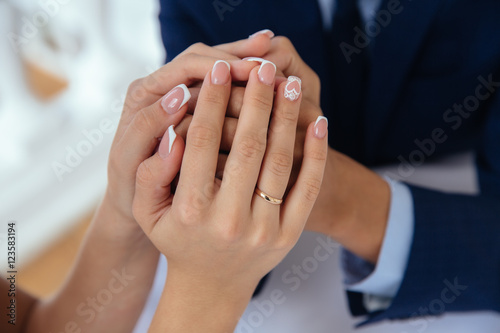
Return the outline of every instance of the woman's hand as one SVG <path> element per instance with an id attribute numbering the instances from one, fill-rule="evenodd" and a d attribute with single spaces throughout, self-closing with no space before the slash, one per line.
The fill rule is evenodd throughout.
<path id="1" fill-rule="evenodd" d="M 182 119 L 187 109 L 185 102 L 190 97 L 184 86 L 175 87 L 181 84 L 189 85 L 203 79 L 214 63 L 214 58 L 196 53 L 196 46 L 188 50 L 173 61 L 147 77 L 134 82 L 128 91 L 123 112 L 111 150 L 108 171 L 108 185 L 105 197 L 95 216 L 82 246 L 76 263 L 67 281 L 58 293 L 49 299 L 38 302 L 32 301 L 29 324 L 25 329 L 30 332 L 66 331 L 70 325 L 75 331 L 88 332 L 129 332 L 133 329 L 147 299 L 155 274 L 159 251 L 154 247 L 136 222 L 132 214 L 132 203 L 135 190 L 137 167 L 153 154 L 158 144 L 158 140 L 169 126 L 176 124 Z M 236 56 L 232 56 L 233 76 L 246 81 L 254 65 L 240 61 Z M 252 46 L 255 41 L 230 44 L 230 50 L 247 52 L 249 47 L 258 51 L 259 47 Z M 103 291 L 109 292 L 110 285 L 114 286 L 112 298 L 92 306 L 86 302 L 99 298 Z M 122 290 L 116 293 L 116 275 L 125 282 Z"/>
<path id="2" fill-rule="evenodd" d="M 187 108 L 182 102 L 188 102 L 189 91 L 176 86 L 182 84 L 189 86 L 201 81 L 217 59 L 222 56 L 232 64 L 232 74 L 237 80 L 246 81 L 251 69 L 256 65 L 239 61 L 238 54 L 250 54 L 260 55 L 265 53 L 269 48 L 270 41 L 269 37 L 263 36 L 252 40 L 246 40 L 219 46 L 216 50 L 202 44 L 196 44 L 187 49 L 171 62 L 146 77 L 134 81 L 130 86 L 127 93 L 123 111 L 113 143 L 110 154 L 108 168 L 108 185 L 103 204 L 108 211 L 120 218 L 121 227 L 137 227 L 132 212 L 132 201 L 134 194 L 137 169 L 142 162 L 153 154 L 158 145 L 159 140 L 169 126 L 178 124 L 184 118 Z"/>
<path id="3" fill-rule="evenodd" d="M 372 263 L 376 263 L 384 237 L 388 218 L 390 203 L 390 189 L 386 181 L 375 173 L 355 161 L 335 150 L 329 149 L 323 185 L 306 227 L 306 229 L 326 234 L 335 239 L 352 252 Z M 268 51 L 262 58 L 274 62 L 285 75 L 295 75 L 301 77 L 304 86 L 303 95 L 297 128 L 294 158 L 294 165 L 289 183 L 289 188 L 294 184 L 299 171 L 304 151 L 304 139 L 307 133 L 308 124 L 319 116 L 323 114 L 320 105 L 320 93 L 321 87 L 319 78 L 314 72 L 301 58 L 288 38 L 280 36 L 272 39 Z M 244 91 L 236 86 L 233 91 L 229 105 L 228 115 L 234 119 L 238 118 Z M 227 121 L 224 132 L 222 148 L 226 150 L 231 146 L 236 121 Z M 258 42 L 268 46 L 266 39 L 260 35 Z M 193 105 L 198 94 L 193 90 Z M 180 126 L 184 130 L 184 119 Z M 221 162 L 220 170 L 224 167 Z M 245 57 L 252 56 L 248 53 Z"/>
<path id="4" fill-rule="evenodd" d="M 231 89 L 231 74 L 227 62 L 216 62 L 213 70 L 206 75 L 187 136 L 185 151 L 182 138 L 175 136 L 173 129 L 169 129 L 163 139 L 158 152 L 140 165 L 138 171 L 133 209 L 134 215 L 144 231 L 155 245 L 168 258 L 169 270 L 164 295 L 152 325 L 152 331 L 163 329 L 170 331 L 195 331 L 203 327 L 204 332 L 232 332 L 252 293 L 259 280 L 283 259 L 299 238 L 320 189 L 327 152 L 327 122 L 323 117 L 309 126 L 305 142 L 305 155 L 297 181 L 281 205 L 273 205 L 254 193 L 256 187 L 272 197 L 280 199 L 284 196 L 292 166 L 295 134 L 301 99 L 300 81 L 293 78 L 279 86 L 274 102 L 275 66 L 267 61 L 250 72 L 232 148 L 228 157 L 222 179 L 216 178 L 216 173 L 223 125 Z M 170 184 L 180 168 L 182 158 L 182 166 L 175 196 L 171 194 Z"/>

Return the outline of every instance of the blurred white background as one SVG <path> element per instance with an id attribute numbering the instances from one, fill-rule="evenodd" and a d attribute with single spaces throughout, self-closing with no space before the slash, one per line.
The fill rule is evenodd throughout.
<path id="1" fill-rule="evenodd" d="M 18 266 L 22 267 L 92 211 L 98 202 L 106 185 L 106 170 L 107 156 L 128 84 L 135 79 L 148 74 L 160 66 L 165 58 L 157 19 L 159 6 L 156 0 L 127 1 L 107 0 L 0 0 L 0 224 L 5 237 L 7 221 L 17 221 Z M 6 260 L 0 262 L 2 269 Z"/>

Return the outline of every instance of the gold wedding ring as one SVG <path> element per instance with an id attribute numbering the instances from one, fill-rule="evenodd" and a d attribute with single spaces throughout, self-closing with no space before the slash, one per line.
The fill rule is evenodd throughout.
<path id="1" fill-rule="evenodd" d="M 255 193 L 265 200 L 266 201 L 274 205 L 280 205 L 283 201 L 282 199 L 278 199 L 270 196 L 262 191 L 257 187 L 255 189 Z"/>

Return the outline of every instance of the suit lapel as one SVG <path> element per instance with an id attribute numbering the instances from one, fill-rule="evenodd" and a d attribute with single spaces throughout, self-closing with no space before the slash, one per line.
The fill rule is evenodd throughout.
<path id="1" fill-rule="evenodd" d="M 401 5 L 403 9 L 399 14 L 392 15 L 391 21 L 376 38 L 371 55 L 371 69 L 367 110 L 365 118 L 366 144 L 368 161 L 372 162 L 382 135 L 387 126 L 387 122 L 396 104 L 399 95 L 403 87 L 403 82 L 407 77 L 431 24 L 443 0 L 402 0 Z M 388 1 L 384 1 L 381 8 L 386 10 Z"/>

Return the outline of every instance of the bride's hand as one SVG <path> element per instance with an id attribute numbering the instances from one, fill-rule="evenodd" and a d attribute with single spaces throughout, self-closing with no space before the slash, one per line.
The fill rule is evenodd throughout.
<path id="1" fill-rule="evenodd" d="M 293 77 L 280 85 L 274 99 L 275 66 L 267 61 L 251 71 L 233 144 L 225 166 L 222 180 L 216 179 L 216 174 L 223 123 L 231 90 L 231 77 L 228 63 L 219 61 L 205 78 L 187 135 L 185 151 L 183 139 L 176 135 L 172 127 L 167 131 L 156 154 L 143 162 L 138 168 L 133 210 L 134 216 L 153 243 L 168 259 L 168 276 L 163 298 L 158 311 L 163 312 L 154 320 L 153 327 L 170 327 L 176 323 L 185 328 L 195 328 L 207 313 L 220 310 L 225 314 L 241 314 L 259 280 L 282 260 L 298 240 L 321 186 L 327 151 L 327 121 L 323 118 L 309 125 L 305 141 L 305 154 L 298 180 L 281 205 L 274 205 L 255 193 L 256 187 L 272 198 L 282 199 L 285 193 L 292 166 L 295 135 L 301 99 L 300 82 Z M 175 196 L 171 194 L 170 184 L 180 168 L 180 177 Z M 189 314 L 197 315 L 197 323 L 189 322 Z M 227 326 L 217 326 L 230 328 L 236 318 Z"/>

